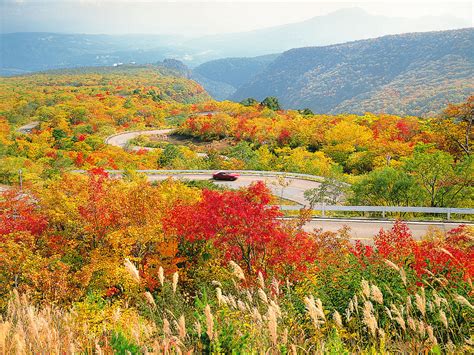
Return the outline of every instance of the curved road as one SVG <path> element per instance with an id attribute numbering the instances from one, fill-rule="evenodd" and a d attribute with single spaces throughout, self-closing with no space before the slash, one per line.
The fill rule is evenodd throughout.
<path id="1" fill-rule="evenodd" d="M 315 181 L 294 177 L 281 177 L 265 176 L 246 174 L 241 176 L 235 181 L 218 181 L 214 183 L 231 188 L 238 188 L 248 186 L 257 181 L 261 181 L 265 182 L 272 192 L 275 195 L 302 205 L 306 205 L 307 201 L 304 197 L 304 192 L 309 189 L 318 187 L 319 183 Z M 317 228 L 321 228 L 326 231 L 336 231 L 345 226 L 351 227 L 351 240 L 359 239 L 369 243 L 373 241 L 373 236 L 379 232 L 381 228 L 386 229 L 390 229 L 393 225 L 393 221 L 381 220 L 365 220 L 317 218 L 310 221 L 303 228 L 309 231 Z M 166 135 L 172 132 L 174 129 L 156 129 L 152 130 L 131 131 L 117 134 L 108 137 L 104 142 L 117 147 L 125 148 L 130 140 L 140 135 Z M 464 223 L 450 222 L 414 222 L 406 222 L 411 230 L 414 237 L 418 239 L 422 237 L 430 230 L 434 228 L 445 231 L 455 228 Z M 150 181 L 159 181 L 172 177 L 178 179 L 203 180 L 207 180 L 211 179 L 211 175 L 179 173 L 181 174 L 157 175 L 150 174 L 148 177 Z M 142 149 L 139 147 L 132 147 L 132 149 Z"/>
<path id="2" fill-rule="evenodd" d="M 276 195 L 295 202 L 304 206 L 307 202 L 304 197 L 304 191 L 319 186 L 319 182 L 296 177 L 282 177 L 245 174 L 235 181 L 219 181 L 214 183 L 232 188 L 238 188 L 247 186 L 254 182 L 259 181 L 265 182 L 272 192 Z M 393 221 L 381 220 L 371 220 L 339 219 L 319 218 L 309 221 L 304 227 L 304 229 L 310 231 L 316 228 L 321 228 L 327 231 L 336 231 L 345 226 L 351 227 L 351 239 L 360 239 L 370 243 L 381 228 L 389 229 L 393 226 Z M 174 129 L 156 129 L 154 130 L 146 130 L 125 132 L 113 135 L 106 138 L 105 143 L 122 148 L 125 148 L 130 140 L 140 135 L 165 135 L 171 133 Z M 407 223 L 416 239 L 420 238 L 426 234 L 430 229 L 435 228 L 445 232 L 462 224 L 472 224 L 470 223 L 446 222 L 417 222 L 413 221 Z M 157 174 L 148 176 L 151 181 L 157 181 L 172 177 L 178 179 L 207 180 L 211 179 L 211 175 L 186 173 L 180 174 L 159 175 Z M 40 124 L 37 122 L 32 122 L 17 129 L 19 133 L 29 133 Z M 0 186 L 0 191 L 8 190 L 9 186 Z M 131 149 L 143 149 L 140 147 L 134 147 Z"/>
<path id="3" fill-rule="evenodd" d="M 157 129 L 153 130 L 147 130 L 131 131 L 115 134 L 110 136 L 105 139 L 105 143 L 110 145 L 115 146 L 122 148 L 126 147 L 129 141 L 141 135 L 167 135 L 174 131 L 174 129 Z M 143 147 L 134 147 L 131 149 L 143 149 Z"/>
<path id="4" fill-rule="evenodd" d="M 320 184 L 319 182 L 293 177 L 262 176 L 257 174 L 246 174 L 241 176 L 235 181 L 213 181 L 214 183 L 231 188 L 237 188 L 246 187 L 257 181 L 261 181 L 265 183 L 272 192 L 275 195 L 302 205 L 308 204 L 304 196 L 304 192 L 309 189 L 318 187 Z M 160 181 L 172 177 L 176 179 L 201 180 L 209 180 L 212 178 L 211 173 L 207 174 L 193 174 L 179 173 L 181 174 L 157 175 L 148 175 L 148 179 L 151 181 Z"/>
<path id="5" fill-rule="evenodd" d="M 17 127 L 17 132 L 27 134 L 31 133 L 33 129 L 37 128 L 39 126 L 40 122 L 38 121 L 35 121 L 31 122 L 18 128 Z"/>

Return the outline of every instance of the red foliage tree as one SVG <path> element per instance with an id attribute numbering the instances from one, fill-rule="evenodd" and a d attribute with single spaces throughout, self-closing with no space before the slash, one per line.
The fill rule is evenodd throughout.
<path id="1" fill-rule="evenodd" d="M 16 232 L 29 232 L 34 235 L 39 235 L 46 229 L 47 223 L 46 219 L 38 210 L 32 197 L 21 193 L 21 191 L 9 190 L 4 192 L 3 192 L 0 198 L 0 236 Z"/>
<path id="2" fill-rule="evenodd" d="M 472 261 L 474 258 L 474 247 L 472 231 L 465 226 L 459 227 L 448 232 L 445 239 L 437 238 L 423 240 L 418 242 L 413 239 L 411 232 L 406 224 L 401 221 L 397 221 L 390 231 L 381 230 L 374 238 L 375 253 L 370 253 L 370 258 L 363 258 L 363 260 L 374 263 L 379 262 L 383 259 L 388 259 L 396 263 L 401 266 L 408 264 L 416 273 L 420 279 L 427 275 L 442 275 L 449 279 L 458 279 L 463 278 L 466 280 L 474 276 L 474 267 Z M 356 248 L 352 249 L 352 253 L 362 261 L 363 249 L 363 245 L 359 243 Z"/>
<path id="3" fill-rule="evenodd" d="M 268 206 L 271 198 L 269 191 L 261 181 L 244 190 L 220 192 L 205 190 L 201 201 L 194 205 L 181 205 L 174 208 L 165 222 L 165 228 L 169 233 L 173 233 L 190 242 L 210 240 L 217 249 L 222 251 L 226 260 L 233 260 L 243 263 L 244 267 L 249 274 L 261 271 L 265 273 L 270 272 L 288 273 L 304 269 L 305 263 L 314 260 L 314 244 L 306 233 L 291 233 L 284 229 L 282 224 L 278 218 L 282 215 L 277 206 Z"/>

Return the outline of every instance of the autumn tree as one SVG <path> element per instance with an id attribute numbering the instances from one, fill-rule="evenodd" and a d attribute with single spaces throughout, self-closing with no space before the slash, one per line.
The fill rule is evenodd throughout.
<path id="1" fill-rule="evenodd" d="M 474 119 L 474 95 L 469 97 L 465 103 L 457 104 L 449 104 L 443 113 L 442 120 L 437 122 L 443 131 L 442 133 L 446 134 L 466 155 L 470 156 L 472 149 L 472 131 Z"/>
<path id="2" fill-rule="evenodd" d="M 472 159 L 469 158 L 455 165 L 453 157 L 445 152 L 437 150 L 430 151 L 428 146 L 420 146 L 415 152 L 412 158 L 406 159 L 406 170 L 414 177 L 428 197 L 429 205 L 433 207 L 440 206 L 450 206 L 461 193 L 472 189 L 472 185 L 474 173 L 474 167 Z"/>
<path id="3" fill-rule="evenodd" d="M 220 192 L 205 190 L 201 201 L 196 204 L 176 206 L 170 213 L 165 224 L 168 233 L 174 234 L 191 244 L 206 241 L 211 241 L 216 250 L 220 250 L 226 260 L 234 260 L 242 263 L 249 274 L 253 274 L 258 271 L 269 272 L 274 271 L 291 272 L 305 267 L 305 263 L 313 259 L 311 252 L 312 245 L 310 239 L 303 233 L 299 235 L 292 234 L 285 230 L 281 221 L 277 219 L 281 214 L 277 207 L 268 205 L 271 198 L 270 193 L 263 183 L 259 182 L 245 190 Z"/>
<path id="4" fill-rule="evenodd" d="M 276 111 L 281 110 L 281 107 L 279 101 L 276 97 L 270 96 L 272 97 L 267 97 L 259 104 L 263 107 L 265 107 L 271 110 Z"/>
<path id="5" fill-rule="evenodd" d="M 240 104 L 244 106 L 255 106 L 259 104 L 259 102 L 255 99 L 250 97 L 241 101 Z"/>
<path id="6" fill-rule="evenodd" d="M 343 182 L 339 180 L 334 177 L 325 177 L 318 187 L 304 191 L 304 195 L 305 199 L 309 202 L 311 208 L 318 204 L 324 204 L 335 205 L 339 203 L 344 199 L 345 193 L 347 190 L 347 185 Z"/>
<path id="7" fill-rule="evenodd" d="M 412 176 L 400 169 L 396 169 L 391 167 L 385 167 L 371 172 L 362 179 L 351 186 L 352 193 L 351 202 L 357 205 L 371 205 L 394 206 L 409 206 L 418 204 L 420 201 L 420 197 L 418 185 L 416 181 Z"/>

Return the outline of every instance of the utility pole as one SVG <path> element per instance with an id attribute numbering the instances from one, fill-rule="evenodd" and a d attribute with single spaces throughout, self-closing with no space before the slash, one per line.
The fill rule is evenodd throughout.
<path id="1" fill-rule="evenodd" d="M 22 169 L 19 169 L 19 178 L 20 190 L 22 190 L 23 184 Z"/>

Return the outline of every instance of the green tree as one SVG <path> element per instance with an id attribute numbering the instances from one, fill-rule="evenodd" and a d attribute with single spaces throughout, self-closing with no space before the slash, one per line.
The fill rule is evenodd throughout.
<path id="1" fill-rule="evenodd" d="M 304 109 L 300 110 L 297 111 L 301 114 L 304 115 L 314 115 L 313 111 L 311 109 L 307 108 Z"/>
<path id="2" fill-rule="evenodd" d="M 250 97 L 241 101 L 240 104 L 244 106 L 254 106 L 259 104 L 259 102 L 255 99 Z"/>
<path id="3" fill-rule="evenodd" d="M 159 165 L 163 167 L 171 165 L 173 161 L 174 160 L 182 157 L 182 153 L 181 152 L 177 146 L 172 144 L 168 144 L 163 150 L 158 160 Z"/>
<path id="4" fill-rule="evenodd" d="M 256 169 L 258 164 L 258 154 L 253 150 L 253 146 L 247 142 L 239 142 L 238 144 L 228 149 L 227 157 L 237 159 L 243 161 L 245 164 L 247 169 Z"/>
<path id="5" fill-rule="evenodd" d="M 274 111 L 282 110 L 279 102 L 277 98 L 275 97 L 267 97 L 260 103 L 262 106 L 270 109 Z"/>
<path id="6" fill-rule="evenodd" d="M 361 205 L 403 206 L 415 205 L 419 202 L 420 198 L 416 180 L 406 172 L 389 167 L 385 167 L 373 171 L 366 176 L 361 180 L 351 186 L 353 194 L 350 200 L 352 204 Z"/>
<path id="7" fill-rule="evenodd" d="M 310 208 L 314 207 L 315 205 L 323 203 L 325 204 L 334 205 L 340 203 L 344 199 L 345 193 L 347 189 L 347 185 L 343 182 L 333 177 L 325 177 L 322 183 L 316 188 L 310 189 L 305 191 L 304 194 L 305 199 L 310 203 Z"/>
<path id="8" fill-rule="evenodd" d="M 463 161 L 455 165 L 453 158 L 450 154 L 437 150 L 430 152 L 427 151 L 427 146 L 416 149 L 412 158 L 406 160 L 406 169 L 416 180 L 428 197 L 429 205 L 433 207 L 438 206 L 446 206 L 454 203 L 461 193 L 471 187 L 473 182 L 473 160 L 468 157 Z"/>

